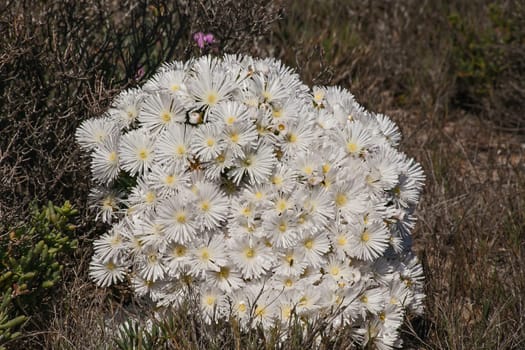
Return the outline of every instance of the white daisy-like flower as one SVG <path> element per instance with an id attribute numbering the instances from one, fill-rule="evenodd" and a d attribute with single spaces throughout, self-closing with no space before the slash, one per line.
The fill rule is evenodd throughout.
<path id="1" fill-rule="evenodd" d="M 201 183 L 197 185 L 197 190 L 195 194 L 195 205 L 197 220 L 202 228 L 207 229 L 219 228 L 224 221 L 226 220 L 228 213 L 230 201 L 228 199 L 217 186 L 212 183 Z"/>
<path id="2" fill-rule="evenodd" d="M 206 321 L 211 322 L 221 317 L 223 313 L 225 313 L 227 306 L 227 300 L 225 296 L 219 289 L 213 288 L 206 288 L 201 292 L 200 301 L 200 306 Z"/>
<path id="3" fill-rule="evenodd" d="M 226 293 L 230 293 L 236 290 L 238 290 L 244 287 L 246 282 L 243 279 L 241 273 L 239 273 L 233 265 L 224 265 L 219 267 L 218 271 L 208 270 L 206 280 L 208 280 L 211 285 L 218 288 L 222 291 Z"/>
<path id="4" fill-rule="evenodd" d="M 224 243 L 224 239 L 216 235 L 208 242 L 202 242 L 201 244 L 197 244 L 192 250 L 190 254 L 190 261 L 189 261 L 191 268 L 190 273 L 193 275 L 203 277 L 207 271 L 220 271 L 220 267 L 226 265 L 228 261 L 226 255 L 226 251 Z"/>
<path id="5" fill-rule="evenodd" d="M 289 248 L 296 245 L 296 244 L 299 239 L 298 233 L 296 229 L 296 222 L 295 217 L 290 213 L 284 213 L 280 215 L 273 214 L 265 218 L 263 225 L 263 229 L 266 237 L 271 244 L 277 248 Z"/>
<path id="6" fill-rule="evenodd" d="M 95 221 L 101 219 L 102 222 L 107 223 L 111 223 L 113 219 L 117 218 L 120 210 L 120 206 L 123 201 L 123 193 L 116 190 L 111 189 L 103 187 L 98 187 L 91 189 L 88 198 L 89 202 L 91 203 L 90 208 L 93 208 L 97 210 Z"/>
<path id="7" fill-rule="evenodd" d="M 180 164 L 184 166 L 188 165 L 191 159 L 190 146 L 193 134 L 194 128 L 188 125 L 176 123 L 167 127 L 159 136 L 156 145 L 155 159 L 158 164 Z"/>
<path id="8" fill-rule="evenodd" d="M 128 269 L 126 265 L 121 264 L 115 260 L 106 260 L 106 261 L 98 259 L 96 255 L 95 255 L 90 263 L 89 273 L 90 277 L 94 280 L 97 285 L 101 287 L 107 287 L 113 284 L 120 282 L 124 280 Z"/>
<path id="9" fill-rule="evenodd" d="M 358 227 L 358 229 L 353 231 L 351 236 L 352 244 L 351 255 L 360 259 L 369 261 L 374 260 L 383 254 L 383 252 L 387 249 L 389 240 L 389 235 L 383 222 L 378 221 L 374 221 L 362 227 Z"/>
<path id="10" fill-rule="evenodd" d="M 270 248 L 265 245 L 260 240 L 252 240 L 245 238 L 238 238 L 229 240 L 230 258 L 235 265 L 241 272 L 244 278 L 253 279 L 257 278 L 267 271 L 270 270 L 273 265 L 273 257 Z"/>
<path id="11" fill-rule="evenodd" d="M 230 78 L 226 73 L 219 70 L 218 67 L 218 59 L 207 56 L 197 61 L 193 68 L 195 76 L 189 79 L 187 83 L 188 94 L 195 100 L 195 105 L 198 107 L 213 107 L 217 105 L 221 102 L 226 101 L 237 87 L 233 79 Z"/>
<path id="12" fill-rule="evenodd" d="M 298 252 L 302 253 L 303 259 L 308 262 L 311 267 L 315 268 L 320 267 L 324 260 L 324 256 L 330 249 L 330 243 L 328 239 L 324 233 L 318 233 L 316 234 L 305 234 L 303 238 L 299 241 Z"/>
<path id="13" fill-rule="evenodd" d="M 89 119 L 84 121 L 76 131 L 75 135 L 77 143 L 86 150 L 92 150 L 103 145 L 109 137 L 113 135 L 116 140 L 118 140 L 118 125 L 109 118 L 104 116 L 103 118 Z"/>
<path id="14" fill-rule="evenodd" d="M 228 174 L 236 184 L 240 184 L 244 174 L 247 174 L 251 184 L 260 184 L 265 182 L 271 175 L 275 162 L 275 157 L 273 152 L 273 148 L 268 145 L 262 144 L 257 149 L 247 148 L 243 149 L 244 154 L 238 161 L 234 163 L 235 166 Z"/>
<path id="15" fill-rule="evenodd" d="M 196 234 L 197 224 L 193 202 L 186 202 L 181 198 L 174 197 L 166 200 L 160 203 L 157 209 L 158 219 L 157 218 L 158 223 L 164 225 L 166 232 L 166 236 L 169 242 L 174 242 L 184 244 L 193 240 Z"/>
<path id="16" fill-rule="evenodd" d="M 120 93 L 108 111 L 109 118 L 113 120 L 122 128 L 126 129 L 135 125 L 144 96 L 144 95 L 141 89 L 130 89 Z"/>
<path id="17" fill-rule="evenodd" d="M 185 111 L 182 103 L 178 98 L 166 93 L 154 93 L 145 98 L 138 118 L 143 127 L 151 133 L 155 133 L 175 123 L 184 123 L 186 118 L 186 111 Z"/>
<path id="18" fill-rule="evenodd" d="M 193 134 L 191 145 L 192 151 L 203 161 L 210 161 L 219 155 L 226 147 L 226 143 L 223 138 L 222 131 L 219 125 L 210 123 L 208 123 L 197 129 Z"/>
<path id="19" fill-rule="evenodd" d="M 109 135 L 103 144 L 93 150 L 91 166 L 93 178 L 101 184 L 108 185 L 119 175 L 120 170 L 120 166 L 118 148 L 118 137 L 113 135 Z"/>
<path id="20" fill-rule="evenodd" d="M 162 254 L 158 252 L 158 250 L 152 247 L 146 247 L 143 252 L 139 257 L 137 263 L 137 272 L 143 279 L 148 280 L 154 282 L 163 279 L 165 272 L 166 268 L 164 265 L 164 259 L 162 258 Z"/>
<path id="21" fill-rule="evenodd" d="M 358 156 L 373 146 L 372 140 L 372 136 L 366 128 L 360 122 L 356 121 L 347 123 L 344 128 L 337 135 L 337 143 L 343 151 L 344 150 L 349 156 Z"/>
<path id="22" fill-rule="evenodd" d="M 132 175 L 143 174 L 149 170 L 154 163 L 155 149 L 155 138 L 148 133 L 141 130 L 133 130 L 122 136 L 119 150 L 121 165 L 124 170 L 129 171 Z"/>

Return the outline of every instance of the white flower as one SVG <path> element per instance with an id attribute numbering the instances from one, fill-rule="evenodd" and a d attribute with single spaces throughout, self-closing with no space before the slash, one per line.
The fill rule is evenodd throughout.
<path id="1" fill-rule="evenodd" d="M 143 279 L 152 281 L 152 282 L 163 279 L 165 272 L 164 260 L 161 255 L 155 248 L 151 247 L 146 247 L 141 255 L 139 256 L 137 264 L 137 272 Z"/>
<path id="2" fill-rule="evenodd" d="M 90 267 L 89 272 L 90 277 L 94 279 L 97 284 L 102 287 L 107 287 L 111 285 L 124 280 L 127 272 L 127 266 L 119 264 L 116 260 L 110 260 L 104 261 L 96 258 L 96 254 L 90 263 Z"/>
<path id="3" fill-rule="evenodd" d="M 87 150 L 92 150 L 103 145 L 110 136 L 114 135 L 116 140 L 119 138 L 115 136 L 118 134 L 118 125 L 106 117 L 93 119 L 85 120 L 76 131 L 76 140 L 81 147 Z"/>
<path id="4" fill-rule="evenodd" d="M 183 124 L 176 123 L 167 127 L 159 136 L 156 146 L 155 159 L 157 163 L 168 165 L 175 164 L 180 164 L 184 166 L 189 165 L 190 155 L 189 149 L 193 134 L 193 127 Z"/>
<path id="5" fill-rule="evenodd" d="M 191 145 L 191 150 L 203 161 L 208 161 L 213 159 L 219 155 L 226 147 L 226 143 L 223 137 L 220 125 L 209 123 L 207 123 L 196 130 L 193 134 Z"/>
<path id="6" fill-rule="evenodd" d="M 127 171 L 128 171 L 133 175 L 142 174 L 148 171 L 154 163 L 154 151 L 155 139 L 148 133 L 138 130 L 133 130 L 122 136 L 119 150 L 122 168 Z"/>
<path id="7" fill-rule="evenodd" d="M 351 238 L 352 242 L 350 255 L 363 260 L 373 260 L 381 256 L 388 246 L 389 236 L 385 226 L 382 222 L 374 221 L 362 227 L 358 226 L 358 228 L 352 232 Z"/>
<path id="8" fill-rule="evenodd" d="M 226 251 L 224 243 L 224 239 L 217 235 L 208 242 L 203 242 L 192 249 L 190 254 L 189 263 L 191 268 L 190 273 L 196 276 L 204 276 L 207 271 L 220 271 L 220 267 L 226 265 L 228 261 L 226 257 Z"/>
<path id="9" fill-rule="evenodd" d="M 103 144 L 96 148 L 94 150 L 92 157 L 91 166 L 93 177 L 95 180 L 105 185 L 109 185 L 119 174 L 120 170 L 120 166 L 118 150 L 118 137 L 113 135 L 108 135 Z"/>
<path id="10" fill-rule="evenodd" d="M 108 112 L 108 116 L 114 121 L 122 128 L 128 128 L 134 125 L 137 119 L 142 101 L 144 96 L 141 89 L 130 89 L 119 94 L 114 102 Z"/>
<path id="11" fill-rule="evenodd" d="M 191 202 L 184 202 L 182 198 L 176 197 L 166 200 L 159 204 L 157 211 L 158 211 L 158 223 L 163 225 L 166 229 L 166 236 L 169 242 L 174 242 L 184 244 L 193 240 L 196 233 L 197 223 L 195 215 L 194 206 Z"/>
<path id="12" fill-rule="evenodd" d="M 147 96 L 144 100 L 139 116 L 139 121 L 148 132 L 155 133 L 175 123 L 184 123 L 186 118 L 185 110 L 180 100 L 166 93 L 154 93 Z"/>
<path id="13" fill-rule="evenodd" d="M 201 183 L 197 185 L 197 190 L 195 194 L 195 207 L 197 215 L 197 218 L 202 228 L 207 229 L 219 228 L 226 219 L 228 215 L 229 207 L 229 199 L 212 183 Z"/>
<path id="14" fill-rule="evenodd" d="M 273 266 L 273 257 L 270 248 L 266 246 L 260 240 L 252 240 L 244 238 L 245 239 L 233 239 L 229 240 L 230 257 L 233 262 L 241 272 L 244 278 L 255 279 L 259 277 Z"/>
<path id="15" fill-rule="evenodd" d="M 272 173 L 273 167 L 275 163 L 275 157 L 273 153 L 273 148 L 268 145 L 264 144 L 255 149 L 245 147 L 243 150 L 244 154 L 238 161 L 234 163 L 235 167 L 228 174 L 237 185 L 240 184 L 244 174 L 247 174 L 251 184 L 260 184 L 265 182 Z"/>

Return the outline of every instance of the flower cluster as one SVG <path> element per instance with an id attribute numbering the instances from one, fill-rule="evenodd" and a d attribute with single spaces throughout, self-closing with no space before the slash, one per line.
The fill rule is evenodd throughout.
<path id="1" fill-rule="evenodd" d="M 398 329 L 407 310 L 414 313 L 422 312 L 423 275 L 421 266 L 411 251 L 410 231 L 414 224 L 413 211 L 418 201 L 424 178 L 421 166 L 396 149 L 400 139 L 399 129 L 387 116 L 366 111 L 347 90 L 337 87 L 315 87 L 311 90 L 301 82 L 297 74 L 276 60 L 227 55 L 222 58 L 203 57 L 191 61 L 165 64 L 143 87 L 122 92 L 104 116 L 83 122 L 76 134 L 78 144 L 90 153 L 93 178 L 98 185 L 90 194 L 99 219 L 112 224 L 111 229 L 93 243 L 95 251 L 90 267 L 90 275 L 101 287 L 129 279 L 137 296 L 147 296 L 160 305 L 173 305 L 184 300 L 190 290 L 197 291 L 203 313 L 208 321 L 233 316 L 244 326 L 261 325 L 265 328 L 288 324 L 294 314 L 306 322 L 335 311 L 334 325 L 350 325 L 357 342 L 388 348 L 399 345 Z"/>

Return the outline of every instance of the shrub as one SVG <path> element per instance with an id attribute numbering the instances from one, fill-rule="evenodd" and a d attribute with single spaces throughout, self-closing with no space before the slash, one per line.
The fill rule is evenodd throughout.
<path id="1" fill-rule="evenodd" d="M 340 314 L 331 321 L 333 325 L 348 325 L 353 329 L 355 342 L 389 347 L 399 343 L 398 330 L 407 309 L 419 314 L 422 309 L 422 269 L 411 251 L 410 230 L 413 226 L 413 213 L 424 179 L 420 166 L 396 149 L 401 136 L 397 127 L 388 117 L 368 112 L 357 103 L 349 92 L 338 87 L 315 87 L 310 91 L 291 70 L 276 60 L 227 55 L 222 58 L 205 56 L 195 60 L 167 63 L 141 88 L 123 91 L 102 117 L 85 121 L 76 132 L 77 141 L 91 156 L 91 173 L 98 186 L 92 189 L 91 197 L 99 220 L 113 224 L 111 229 L 94 243 L 95 253 L 90 266 L 90 275 L 102 287 L 129 279 L 137 296 L 146 296 L 160 305 L 181 304 L 195 292 L 205 322 L 234 317 L 244 330 L 260 325 L 265 330 L 281 324 L 285 329 L 295 314 L 306 324 L 337 310 Z"/>
<path id="2" fill-rule="evenodd" d="M 9 230 L 0 236 L 0 263 L 3 272 L 0 278 L 0 292 L 4 295 L 0 309 L 0 345 L 17 337 L 21 332 L 15 332 L 28 318 L 38 313 L 43 314 L 45 310 L 43 303 L 49 295 L 49 290 L 55 286 L 61 277 L 61 272 L 64 266 L 59 259 L 77 247 L 77 241 L 73 236 L 76 227 L 70 220 L 79 213 L 67 201 L 61 208 L 50 203 L 40 209 L 33 205 L 31 219 L 19 227 Z"/>

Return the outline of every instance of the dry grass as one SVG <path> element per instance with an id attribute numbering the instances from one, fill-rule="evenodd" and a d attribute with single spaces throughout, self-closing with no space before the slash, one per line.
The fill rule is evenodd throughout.
<path id="1" fill-rule="evenodd" d="M 285 3 L 284 18 L 275 26 L 275 30 L 253 49 L 264 55 L 272 55 L 297 68 L 306 82 L 317 84 L 338 84 L 350 89 L 361 103 L 371 110 L 390 115 L 401 127 L 404 137 L 401 149 L 421 163 L 427 176 L 426 186 L 417 213 L 419 221 L 414 232 L 414 249 L 421 258 L 426 272 L 426 313 L 422 318 L 408 320 L 403 328 L 405 345 L 418 349 L 519 349 L 525 347 L 525 175 L 525 137 L 523 133 L 523 94 L 524 70 L 517 69 L 525 56 L 522 44 L 525 31 L 516 32 L 515 23 L 522 23 L 525 13 L 523 6 L 514 1 L 482 2 L 485 6 L 472 6 L 466 1 L 445 5 L 430 1 L 360 2 L 309 0 Z M 86 263 L 89 259 L 89 241 L 85 241 L 85 248 L 71 268 L 48 328 L 34 338 L 31 344 L 49 348 L 97 348 L 108 342 L 109 334 L 103 334 L 101 313 L 116 305 L 130 302 L 125 290 L 102 291 L 93 287 L 86 276 Z M 457 51 L 462 49 L 450 34 L 451 30 L 463 40 L 487 45 L 487 53 L 498 47 L 507 67 L 493 78 L 489 69 L 480 77 L 475 67 L 470 73 L 457 63 L 459 58 L 474 54 L 469 51 L 463 56 Z M 505 30 L 505 23 L 495 27 L 488 23 L 490 2 L 496 4 L 512 21 L 508 26 L 516 39 L 499 42 L 498 33 Z M 234 337 L 221 344 L 226 347 L 272 348 L 253 335 L 241 339 L 233 329 L 209 330 Z M 480 33 L 492 29 L 496 31 L 495 39 L 468 39 L 469 32 L 451 26 L 450 15 L 457 15 Z M 191 335 L 194 323 L 182 316 L 176 325 Z M 475 53 L 492 65 L 482 48 Z M 284 348 L 299 349 L 306 345 L 298 342 Z M 467 80 L 464 73 L 472 74 Z"/>

